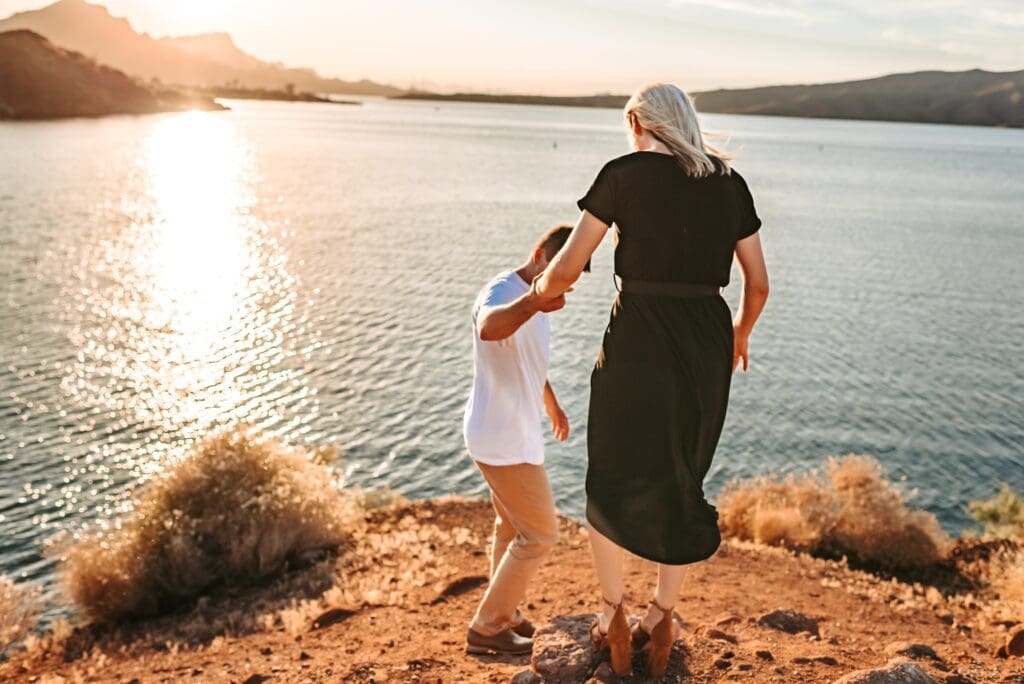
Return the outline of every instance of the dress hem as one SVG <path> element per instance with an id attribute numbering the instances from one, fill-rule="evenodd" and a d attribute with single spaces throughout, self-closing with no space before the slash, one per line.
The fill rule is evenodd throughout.
<path id="1" fill-rule="evenodd" d="M 586 518 L 588 524 L 601 534 L 628 552 L 645 560 L 666 565 L 689 565 L 707 560 L 715 554 L 720 546 L 720 542 L 711 553 L 704 557 L 688 560 L 678 560 L 661 558 L 651 554 L 635 550 L 622 542 L 618 534 L 614 533 L 593 521 L 590 515 L 588 504 Z"/>

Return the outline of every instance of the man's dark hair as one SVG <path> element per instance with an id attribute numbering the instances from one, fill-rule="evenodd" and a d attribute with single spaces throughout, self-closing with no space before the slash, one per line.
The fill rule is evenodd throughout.
<path id="1" fill-rule="evenodd" d="M 567 241 L 574 227 L 568 224 L 562 224 L 547 230 L 538 241 L 535 248 L 542 248 L 548 261 L 552 260 Z M 584 272 L 590 273 L 591 263 L 589 259 L 584 267 Z"/>

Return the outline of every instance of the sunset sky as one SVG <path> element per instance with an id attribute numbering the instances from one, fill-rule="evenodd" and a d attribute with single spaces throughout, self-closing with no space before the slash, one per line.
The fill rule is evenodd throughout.
<path id="1" fill-rule="evenodd" d="M 920 69 L 1024 69 L 1024 0 L 891 0 L 584 0 L 362 0 L 108 0 L 104 3 L 114 15 L 127 17 L 136 29 L 158 35 L 229 31 L 241 48 L 263 59 L 283 61 L 290 66 L 312 66 L 325 75 L 352 79 L 364 77 L 397 85 L 449 90 L 456 89 L 557 93 L 628 92 L 642 81 L 671 80 L 691 89 L 838 80 Z M 0 16 L 49 4 L 46 0 L 0 0 Z"/>

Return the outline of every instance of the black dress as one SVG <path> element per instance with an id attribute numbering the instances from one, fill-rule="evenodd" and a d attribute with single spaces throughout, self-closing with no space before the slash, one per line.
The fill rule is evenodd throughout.
<path id="1" fill-rule="evenodd" d="M 592 374 L 588 424 L 587 519 L 594 528 L 619 545 L 641 557 L 666 564 L 684 564 L 706 559 L 719 547 L 720 539 L 715 508 L 705 500 L 702 484 L 713 457 L 725 419 L 732 371 L 733 335 L 730 309 L 720 295 L 681 297 L 621 292 L 615 301 L 599 357 Z M 687 176 L 672 156 L 653 152 L 635 152 L 605 164 L 579 206 L 616 229 L 615 270 L 622 279 L 723 287 L 728 284 L 735 243 L 761 228 L 749 190 L 738 172 L 697 179 Z"/>

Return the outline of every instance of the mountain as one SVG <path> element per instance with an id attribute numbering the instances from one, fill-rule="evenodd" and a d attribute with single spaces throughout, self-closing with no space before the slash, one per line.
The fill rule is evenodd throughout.
<path id="1" fill-rule="evenodd" d="M 1024 71 L 1008 72 L 990 72 L 976 69 L 962 72 L 929 71 L 889 75 L 877 78 L 830 84 L 778 86 L 733 90 L 719 90 L 697 93 L 693 96 L 699 109 L 706 112 L 833 118 L 1024 127 Z"/>
<path id="2" fill-rule="evenodd" d="M 354 82 L 322 77 L 311 69 L 291 68 L 257 59 L 238 48 L 228 34 L 218 33 L 181 37 L 157 38 L 135 31 L 126 19 L 112 16 L 105 7 L 80 0 L 61 0 L 40 9 L 17 13 L 0 22 L 0 31 L 27 29 L 45 36 L 55 44 L 85 54 L 99 62 L 146 80 L 157 79 L 165 83 L 205 87 L 230 85 L 238 87 L 270 89 L 283 89 L 290 83 L 299 91 L 342 94 L 394 95 L 401 89 L 364 80 Z"/>
<path id="3" fill-rule="evenodd" d="M 899 74 L 850 82 L 809 85 L 775 86 L 745 89 L 707 91 L 694 93 L 695 104 L 701 112 L 770 115 L 821 118 L 860 119 L 1015 127 L 1024 127 L 1024 72 L 990 72 L 976 69 L 962 72 L 933 71 Z M 602 95 L 569 97 L 467 93 L 446 94 L 411 92 L 394 97 L 406 99 L 518 104 L 622 108 L 628 100 L 627 95 Z"/>
<path id="4" fill-rule="evenodd" d="M 98 64 L 86 56 L 57 46 L 38 34 L 25 29 L 0 33 L 0 119 L 42 119 L 127 113 L 132 114 L 189 109 L 224 109 L 209 98 L 183 94 L 176 91 L 147 86 L 118 70 Z"/>
<path id="5" fill-rule="evenodd" d="M 446 101 L 509 104 L 604 108 L 622 108 L 628 100 L 630 96 L 620 95 L 563 96 L 546 96 L 542 95 L 465 93 L 443 94 L 419 91 L 413 91 L 391 97 L 392 99 Z"/>

